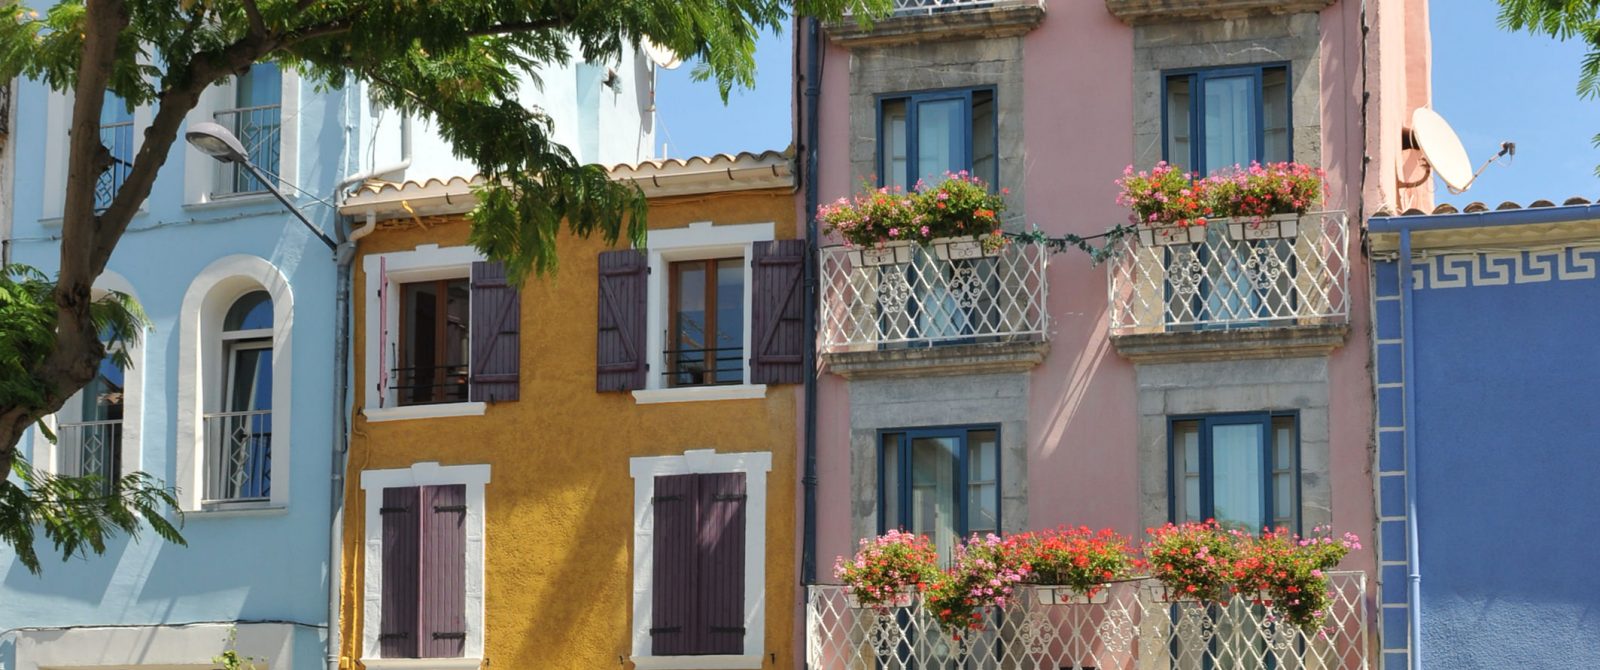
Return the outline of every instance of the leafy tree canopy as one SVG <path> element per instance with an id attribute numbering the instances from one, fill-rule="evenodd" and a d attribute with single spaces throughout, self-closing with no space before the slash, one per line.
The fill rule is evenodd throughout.
<path id="1" fill-rule="evenodd" d="M 1589 48 L 1582 61 L 1577 89 L 1580 98 L 1593 99 L 1600 96 L 1600 0 L 1500 0 L 1499 24 L 1503 29 L 1548 35 L 1560 40 L 1581 39 Z M 1595 145 L 1600 147 L 1600 133 L 1591 138 Z M 1595 174 L 1600 177 L 1600 166 L 1596 166 Z"/>

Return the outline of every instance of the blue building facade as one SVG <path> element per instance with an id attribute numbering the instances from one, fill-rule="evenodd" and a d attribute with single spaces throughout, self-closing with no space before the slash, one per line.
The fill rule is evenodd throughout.
<path id="1" fill-rule="evenodd" d="M 329 647 L 330 582 L 338 579 L 329 559 L 335 477 L 349 404 L 338 388 L 337 292 L 341 281 L 334 253 L 278 203 L 257 177 L 178 144 L 95 288 L 128 293 L 140 302 L 152 322 L 125 372 L 107 364 L 98 378 L 49 420 L 57 441 L 34 429 L 18 448 L 34 467 L 53 472 L 113 477 L 141 470 L 178 489 L 186 548 L 146 534 L 137 542 L 117 537 L 103 555 L 59 562 L 42 546 L 43 574 L 34 575 L 0 547 L 0 670 L 66 667 L 205 667 L 235 633 L 239 652 L 274 670 L 339 666 Z M 323 234 L 341 241 L 358 223 L 335 215 L 338 191 L 366 178 L 419 179 L 460 175 L 465 167 L 433 129 L 372 106 L 361 87 L 319 92 L 312 83 L 268 64 L 209 90 L 185 123 L 213 122 L 227 128 Z M 0 156 L 11 160 L 0 176 L 0 204 L 10 225 L 0 227 L 11 260 L 52 273 L 58 265 L 70 97 L 30 81 L 17 81 L 11 90 L 12 122 Z M 543 72 L 544 89 L 524 86 L 528 103 L 548 111 L 581 161 L 620 162 L 651 158 L 654 67 L 632 53 L 616 66 L 573 64 Z M 131 162 L 153 113 L 111 98 L 103 110 L 101 140 L 117 160 Z M 108 203 L 130 167 L 119 162 L 100 179 L 96 199 Z"/>
<path id="2" fill-rule="evenodd" d="M 1378 408 L 1376 490 L 1379 500 L 1383 667 L 1387 670 L 1489 667 L 1568 668 L 1600 666 L 1600 583 L 1592 577 L 1600 545 L 1600 466 L 1596 465 L 1600 415 L 1592 387 L 1600 374 L 1600 350 L 1593 344 L 1600 329 L 1600 205 L 1574 204 L 1506 210 L 1372 218 L 1369 229 L 1375 279 L 1375 376 Z"/>

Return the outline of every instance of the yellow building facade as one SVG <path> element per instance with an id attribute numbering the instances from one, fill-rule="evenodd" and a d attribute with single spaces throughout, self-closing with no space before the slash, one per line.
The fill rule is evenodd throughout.
<path id="1" fill-rule="evenodd" d="M 758 350 L 795 337 L 799 265 L 763 265 L 775 252 L 797 250 L 794 191 L 788 156 L 770 152 L 618 167 L 613 178 L 635 180 L 650 198 L 648 246 L 631 256 L 596 239 L 561 238 L 557 273 L 528 279 L 517 293 L 468 243 L 471 182 L 460 180 L 371 187 L 343 205 L 359 226 L 353 296 L 354 401 L 343 527 L 341 666 L 352 668 L 758 668 L 796 665 L 797 595 L 797 365 L 778 355 L 781 381 L 758 384 Z M 792 309 L 775 285 L 795 276 Z"/>

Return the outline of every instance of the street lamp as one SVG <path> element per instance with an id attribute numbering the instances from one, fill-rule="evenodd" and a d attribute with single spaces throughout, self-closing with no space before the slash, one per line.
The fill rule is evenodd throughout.
<path id="1" fill-rule="evenodd" d="M 242 144 L 228 129 L 214 122 L 200 122 L 190 126 L 186 134 L 187 142 L 202 152 L 222 163 L 235 163 L 245 168 L 319 239 L 331 250 L 337 252 L 339 246 L 306 218 L 304 214 L 282 194 L 271 180 L 251 162 Z"/>

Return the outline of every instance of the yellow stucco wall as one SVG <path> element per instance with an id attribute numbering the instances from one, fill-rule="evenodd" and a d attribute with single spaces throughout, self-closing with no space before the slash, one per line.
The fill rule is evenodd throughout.
<path id="1" fill-rule="evenodd" d="M 602 241 L 566 238 L 559 245 L 560 268 L 556 276 L 531 278 L 523 288 L 520 401 L 490 405 L 484 416 L 367 423 L 361 413 L 361 393 L 353 419 L 344 536 L 342 653 L 349 668 L 361 657 L 364 499 L 358 483 L 363 470 L 409 467 L 419 461 L 492 465 L 485 505 L 485 667 L 499 668 L 616 668 L 631 652 L 633 482 L 629 474 L 629 457 L 680 454 L 689 449 L 772 452 L 767 515 L 765 652 L 775 655 L 776 667 L 794 667 L 796 555 L 795 503 L 797 385 L 770 385 L 765 399 L 636 405 L 630 394 L 595 392 L 597 254 L 606 248 Z M 796 235 L 791 190 L 723 194 L 652 202 L 650 228 L 674 228 L 701 221 L 725 224 L 775 222 L 778 239 Z M 465 245 L 469 224 L 455 223 L 385 227 L 360 241 L 360 255 L 412 249 L 422 244 Z M 356 390 L 373 382 L 363 368 L 365 277 L 357 258 L 354 285 Z"/>

